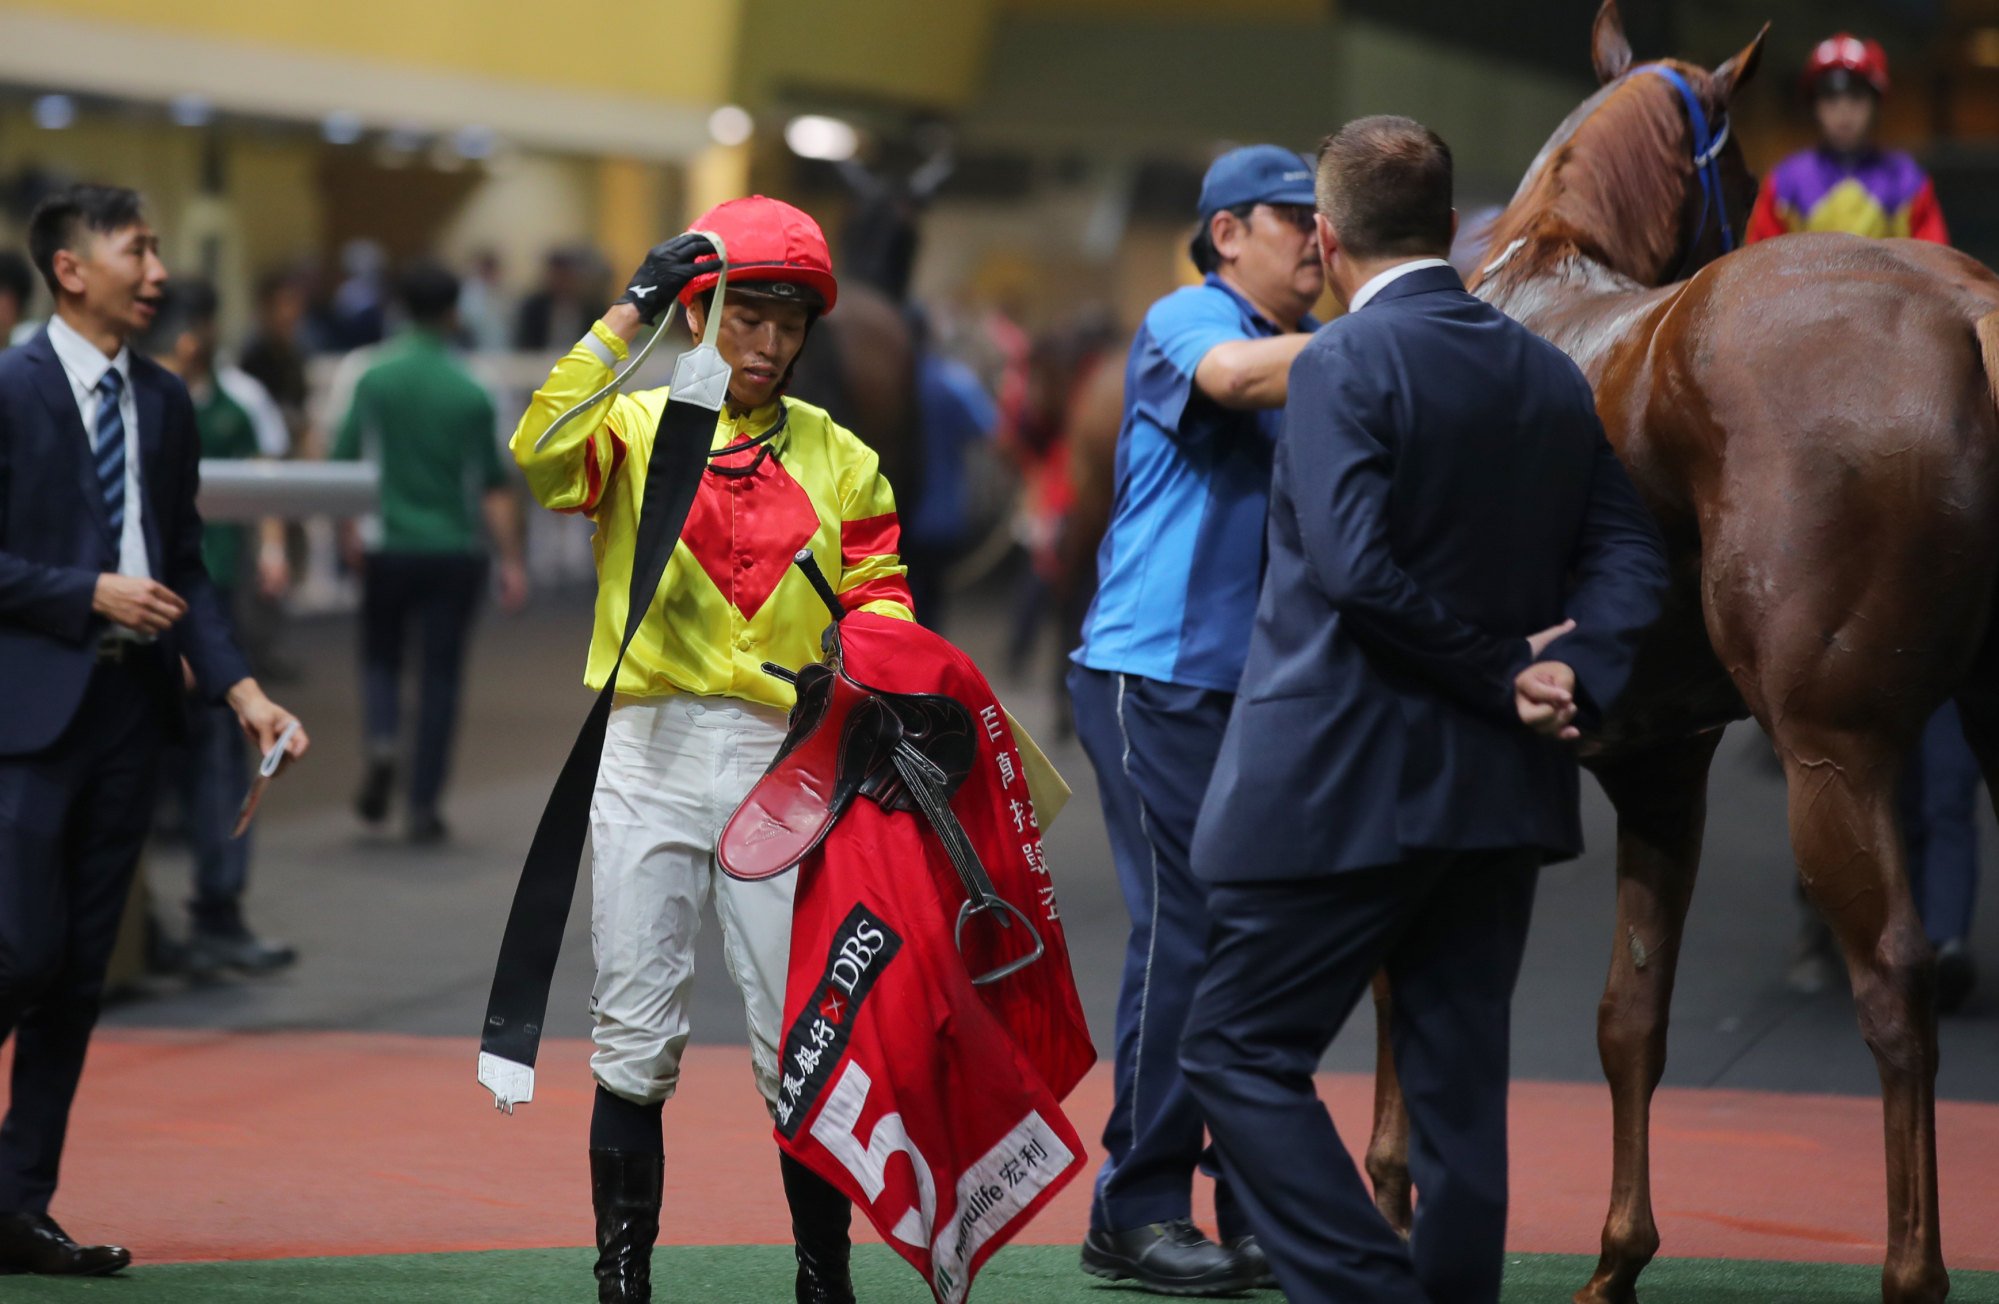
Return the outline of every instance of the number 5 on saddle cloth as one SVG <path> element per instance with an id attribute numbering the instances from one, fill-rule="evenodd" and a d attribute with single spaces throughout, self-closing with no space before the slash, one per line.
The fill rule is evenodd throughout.
<path id="1" fill-rule="evenodd" d="M 839 634 L 846 612 L 808 549 L 793 557 L 834 617 L 823 638 L 826 660 L 794 672 L 767 662 L 764 671 L 794 684 L 797 695 L 786 738 L 776 758 L 724 827 L 717 856 L 723 871 L 741 880 L 767 879 L 795 867 L 820 845 L 856 797 L 871 799 L 886 810 L 920 813 L 937 836 L 968 894 L 956 917 L 953 938 L 962 955 L 968 928 L 983 915 L 1000 928 L 1022 927 L 1029 946 L 971 980 L 976 985 L 991 984 L 1020 971 L 1046 954 L 1045 943 L 1026 914 L 999 894 L 949 802 L 968 776 L 979 752 L 972 713 L 963 703 L 942 694 L 889 692 L 866 685 L 848 673 Z"/>
<path id="2" fill-rule="evenodd" d="M 922 1275 L 939 1304 L 964 1304 L 981 1265 L 1031 1220 L 1086 1163 L 1086 1149 L 1060 1106 L 1094 1060 L 1041 837 L 1067 790 L 1006 713 L 976 664 L 950 642 L 906 619 L 840 610 L 829 586 L 802 557 L 797 564 L 837 616 L 824 638 L 825 660 L 796 672 L 764 667 L 795 682 L 799 697 L 783 749 L 724 828 L 717 851 L 724 873 L 760 879 L 797 867 L 773 1122 L 780 1148 L 856 1202 L 888 1244 Z"/>

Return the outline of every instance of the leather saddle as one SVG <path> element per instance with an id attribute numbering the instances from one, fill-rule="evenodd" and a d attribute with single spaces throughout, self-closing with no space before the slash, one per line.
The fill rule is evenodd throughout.
<path id="1" fill-rule="evenodd" d="M 857 797 L 867 797 L 888 810 L 915 812 L 931 826 L 967 893 L 955 920 L 953 940 L 962 955 L 969 924 L 984 914 L 1002 930 L 1021 924 L 1033 948 L 972 977 L 974 986 L 997 982 L 1045 955 L 1045 943 L 1026 914 L 999 895 L 949 802 L 970 773 L 979 753 L 971 710 L 947 695 L 877 691 L 845 670 L 839 626 L 847 613 L 806 548 L 793 557 L 834 617 L 821 639 L 826 661 L 794 671 L 766 662 L 764 672 L 793 683 L 797 694 L 784 742 L 769 768 L 729 819 L 718 842 L 717 858 L 725 873 L 742 880 L 768 879 L 795 867 L 820 844 Z"/>
<path id="2" fill-rule="evenodd" d="M 785 740 L 772 764 L 725 826 L 717 851 L 723 870 L 738 879 L 759 880 L 783 873 L 815 849 L 856 797 L 865 797 L 890 810 L 922 813 L 922 807 L 895 758 L 912 750 L 930 765 L 936 790 L 946 803 L 967 778 L 977 753 L 970 710 L 954 699 L 940 695 L 885 692 L 868 687 L 847 674 L 835 654 L 827 663 L 810 665 L 791 676 L 798 693 Z"/>

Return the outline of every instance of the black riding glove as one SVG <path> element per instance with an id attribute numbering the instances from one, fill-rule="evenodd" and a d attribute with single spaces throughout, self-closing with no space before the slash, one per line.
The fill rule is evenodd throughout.
<path id="1" fill-rule="evenodd" d="M 721 268 L 712 242 L 700 233 L 686 232 L 653 247 L 616 303 L 629 303 L 635 307 L 646 324 L 652 325 L 693 279 Z"/>

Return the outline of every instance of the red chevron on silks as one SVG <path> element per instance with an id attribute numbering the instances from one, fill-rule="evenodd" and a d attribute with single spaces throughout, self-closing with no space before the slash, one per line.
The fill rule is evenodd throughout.
<path id="1" fill-rule="evenodd" d="M 838 624 L 840 670 L 868 691 L 946 697 L 965 707 L 974 743 L 968 769 L 947 805 L 999 898 L 1016 910 L 980 910 L 934 821 L 922 813 L 864 798 L 850 801 L 799 866 L 775 1129 L 782 1147 L 853 1198 L 944 1304 L 963 1302 L 981 1265 L 1085 1165 L 1085 1147 L 1059 1105 L 1094 1061 L 1020 753 L 1004 710 L 971 660 L 941 637 L 910 623 L 857 612 Z M 733 822 L 723 841 L 726 866 L 733 837 L 758 838 L 760 816 Z M 825 723 L 853 739 L 840 718 Z"/>

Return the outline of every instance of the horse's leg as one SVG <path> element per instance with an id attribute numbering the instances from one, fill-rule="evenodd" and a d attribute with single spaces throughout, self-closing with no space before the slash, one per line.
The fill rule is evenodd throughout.
<path id="1" fill-rule="evenodd" d="M 1883 1089 L 1887 1181 L 1888 1245 L 1883 1277 L 1883 1299 L 1890 1304 L 1935 1304 L 1949 1293 L 1940 1247 L 1935 1132 L 1936 1024 L 1934 1006 L 1934 959 L 1909 889 L 1895 797 L 1902 749 L 1886 732 L 1815 728 L 1809 722 L 1784 720 L 1776 728 L 1788 775 L 1790 834 L 1802 881 L 1833 929 L 1848 967 L 1861 1032 L 1875 1058 Z"/>
<path id="2" fill-rule="evenodd" d="M 1386 971 L 1376 974 L 1373 985 L 1377 1033 L 1377 1070 L 1373 1128 L 1365 1161 L 1377 1208 L 1396 1231 L 1407 1240 L 1414 1224 L 1409 1167 L 1409 1122 L 1393 1057 L 1390 1027 L 1392 1004 Z"/>
<path id="3" fill-rule="evenodd" d="M 1636 756 L 1592 767 L 1618 814 L 1617 869 L 1617 920 L 1608 980 L 1599 1009 L 1598 1045 L 1613 1105 L 1613 1185 L 1598 1267 L 1587 1285 L 1574 1296 L 1578 1304 L 1628 1304 L 1636 1299 L 1636 1279 L 1658 1250 L 1659 1237 L 1651 1206 L 1649 1174 L 1649 1114 L 1653 1094 L 1665 1066 L 1670 1003 L 1685 919 L 1697 873 L 1705 820 L 1707 774 L 1722 731 L 1714 730 Z"/>

